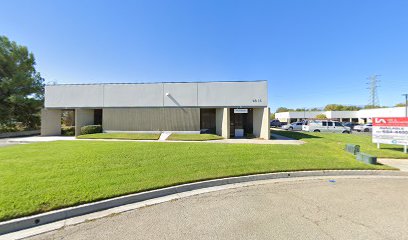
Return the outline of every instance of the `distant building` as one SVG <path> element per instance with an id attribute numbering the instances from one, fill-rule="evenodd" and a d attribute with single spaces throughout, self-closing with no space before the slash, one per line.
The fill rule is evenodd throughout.
<path id="1" fill-rule="evenodd" d="M 165 131 L 185 133 L 199 133 L 203 131 L 220 135 L 225 138 L 246 136 L 247 135 L 269 139 L 269 115 L 267 85 L 267 81 L 245 81 L 241 82 L 204 82 L 170 83 L 86 84 L 47 85 L 45 89 L 45 106 L 42 112 L 41 135 L 61 135 L 61 111 L 66 110 L 75 110 L 75 134 L 79 136 L 81 127 L 87 125 L 100 124 L 105 132 L 160 132 Z"/>
<path id="2" fill-rule="evenodd" d="M 292 122 L 315 118 L 317 115 L 322 114 L 326 115 L 327 118 L 344 122 L 351 122 L 363 124 L 372 122 L 372 118 L 377 117 L 405 117 L 405 107 L 395 107 L 391 108 L 384 108 L 368 109 L 364 109 L 356 111 L 307 111 L 285 112 L 275 113 L 275 118 L 280 120 L 282 122 Z"/>

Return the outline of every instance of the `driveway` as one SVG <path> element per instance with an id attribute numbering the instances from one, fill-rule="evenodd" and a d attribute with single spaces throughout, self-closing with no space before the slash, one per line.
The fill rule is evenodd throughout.
<path id="1" fill-rule="evenodd" d="M 343 178 L 339 177 L 334 179 L 306 180 L 275 182 L 202 194 L 138 209 L 73 226 L 69 226 L 59 230 L 34 237 L 32 239 L 190 239 L 347 239 L 404 239 L 408 234 L 408 178 L 398 177 L 379 177 Z"/>

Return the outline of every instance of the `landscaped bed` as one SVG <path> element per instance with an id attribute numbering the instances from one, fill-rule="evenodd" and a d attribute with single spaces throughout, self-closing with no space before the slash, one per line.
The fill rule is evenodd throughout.
<path id="1" fill-rule="evenodd" d="M 301 145 L 220 144 L 209 143 L 135 142 L 76 141 L 62 141 L 17 145 L 0 148 L 0 221 L 5 220 L 122 195 L 190 182 L 232 176 L 284 171 L 331 169 L 392 169 L 381 165 L 369 165 L 356 161 L 354 156 L 344 151 L 344 142 L 361 144 L 363 151 L 374 154 L 375 144 L 372 148 L 367 141 L 359 142 L 360 136 L 349 135 L 313 134 L 303 134 L 300 138 L 308 143 Z M 402 153 L 391 149 L 382 150 L 381 157 L 403 157 Z M 349 136 L 350 139 L 338 140 Z"/>
<path id="2" fill-rule="evenodd" d="M 171 134 L 167 139 L 167 140 L 184 141 L 203 141 L 214 140 L 218 140 L 223 139 L 222 137 L 217 135 L 211 134 Z"/>
<path id="3" fill-rule="evenodd" d="M 97 133 L 95 134 L 88 134 L 77 136 L 78 139 L 110 139 L 129 140 L 155 140 L 159 139 L 160 135 L 161 134 L 141 133 Z"/>

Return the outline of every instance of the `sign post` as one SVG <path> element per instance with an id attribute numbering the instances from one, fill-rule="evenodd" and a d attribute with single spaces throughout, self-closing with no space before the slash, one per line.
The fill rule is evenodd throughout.
<path id="1" fill-rule="evenodd" d="M 386 118 L 373 118 L 373 126 L 372 139 L 373 143 L 377 143 L 377 148 L 380 148 L 381 143 L 385 144 L 404 145 L 404 153 L 407 153 L 408 139 L 408 117 L 400 117 L 392 118 L 388 117 Z"/>

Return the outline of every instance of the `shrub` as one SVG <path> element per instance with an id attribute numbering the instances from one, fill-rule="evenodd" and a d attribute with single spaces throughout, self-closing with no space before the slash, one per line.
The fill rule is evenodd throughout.
<path id="1" fill-rule="evenodd" d="M 64 136 L 74 136 L 75 134 L 75 126 L 63 126 L 61 129 L 61 135 Z"/>
<path id="2" fill-rule="evenodd" d="M 102 126 L 100 125 L 89 125 L 81 127 L 81 135 L 86 134 L 102 133 Z"/>
<path id="3" fill-rule="evenodd" d="M 327 119 L 327 116 L 324 114 L 319 114 L 314 117 L 317 119 L 321 119 L 322 120 Z"/>

